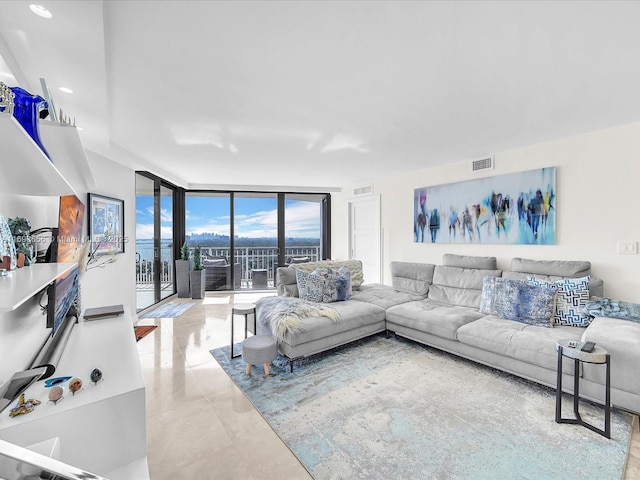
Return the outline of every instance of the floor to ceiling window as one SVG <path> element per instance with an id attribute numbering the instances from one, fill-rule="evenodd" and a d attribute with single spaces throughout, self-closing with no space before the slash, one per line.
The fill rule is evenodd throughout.
<path id="1" fill-rule="evenodd" d="M 192 254 L 196 246 L 200 246 L 206 275 L 205 286 L 206 290 L 232 290 L 241 288 L 241 270 L 238 264 L 233 265 L 231 251 L 231 202 L 229 193 L 189 192 L 185 196 L 185 221 L 186 241 Z"/>
<path id="2" fill-rule="evenodd" d="M 274 273 L 278 263 L 278 196 L 274 193 L 243 193 L 234 194 L 234 214 L 233 218 L 234 232 L 234 252 L 236 260 L 240 265 L 245 288 L 259 289 L 274 288 Z"/>
<path id="3" fill-rule="evenodd" d="M 138 311 L 160 301 L 175 292 L 174 277 L 173 253 L 174 249 L 174 228 L 173 224 L 174 206 L 174 187 L 149 174 L 143 173 L 136 173 L 136 285 L 137 307 Z"/>
<path id="4" fill-rule="evenodd" d="M 284 225 L 285 245 L 285 263 L 304 260 L 317 261 L 324 258 L 322 248 L 322 237 L 323 225 L 322 216 L 324 195 L 315 195 L 285 194 L 285 201 Z"/>
<path id="5" fill-rule="evenodd" d="M 277 267 L 296 261 L 315 261 L 330 257 L 330 195 L 323 194 L 213 191 L 186 191 L 146 172 L 136 172 L 136 279 L 139 311 L 175 293 L 174 276 L 174 260 L 180 257 L 180 247 L 186 241 L 192 254 L 197 245 L 201 248 L 205 273 L 205 290 L 273 289 L 276 285 L 275 275 Z"/>

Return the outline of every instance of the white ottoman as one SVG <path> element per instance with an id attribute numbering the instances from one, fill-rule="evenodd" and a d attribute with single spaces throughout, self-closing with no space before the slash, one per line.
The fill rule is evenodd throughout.
<path id="1" fill-rule="evenodd" d="M 242 344 L 242 354 L 243 360 L 247 363 L 246 374 L 250 376 L 251 370 L 253 365 L 258 365 L 262 364 L 264 367 L 264 371 L 266 376 L 270 375 L 269 367 L 271 363 L 275 358 L 277 354 L 277 344 L 274 338 L 268 335 L 255 335 L 244 340 Z"/>

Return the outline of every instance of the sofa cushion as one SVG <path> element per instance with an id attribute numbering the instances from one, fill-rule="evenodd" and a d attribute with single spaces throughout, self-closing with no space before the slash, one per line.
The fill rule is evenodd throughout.
<path id="1" fill-rule="evenodd" d="M 297 287 L 296 270 L 288 267 L 277 267 L 276 274 L 277 292 L 279 296 L 294 297 L 299 297 L 299 292 Z"/>
<path id="2" fill-rule="evenodd" d="M 453 305 L 479 308 L 484 275 L 485 276 L 501 276 L 501 270 L 490 270 L 472 269 L 448 266 L 436 266 L 434 270 L 434 276 L 433 283 L 429 289 L 428 298 L 434 300 Z"/>
<path id="3" fill-rule="evenodd" d="M 224 258 L 203 258 L 202 260 L 202 264 L 204 267 L 221 266 L 226 266 L 228 261 Z"/>
<path id="4" fill-rule="evenodd" d="M 349 301 L 331 303 L 330 307 L 336 310 L 340 314 L 340 319 L 337 323 L 326 317 L 303 317 L 294 335 L 288 332 L 284 335 L 284 341 L 291 346 L 295 346 L 308 342 L 329 337 L 339 333 L 384 321 L 385 317 L 385 311 L 380 307 L 362 302 L 347 300 Z"/>
<path id="5" fill-rule="evenodd" d="M 613 388 L 637 394 L 640 390 L 640 376 L 637 371 L 638 365 L 640 338 L 640 324 L 636 322 L 615 318 L 598 317 L 583 331 L 582 341 L 592 341 L 607 350 L 611 357 L 611 384 Z M 606 369 L 596 363 L 592 365 L 584 365 L 583 370 L 585 379 L 604 384 Z M 640 411 L 640 405 L 637 405 L 632 411 Z"/>
<path id="6" fill-rule="evenodd" d="M 553 326 L 555 310 L 555 302 L 556 288 L 539 287 L 533 286 L 521 281 L 505 279 L 498 277 L 485 276 L 483 280 L 483 286 L 480 305 L 480 313 L 491 314 L 503 318 L 533 325 L 537 325 L 549 328 Z"/>
<path id="7" fill-rule="evenodd" d="M 395 290 L 409 294 L 416 294 L 426 298 L 429 288 L 433 280 L 433 276 L 435 265 L 430 264 L 407 262 L 399 262 L 395 261 L 391 263 L 392 285 Z"/>
<path id="8" fill-rule="evenodd" d="M 465 324 L 458 329 L 456 337 L 461 343 L 476 347 L 493 353 L 524 361 L 553 370 L 557 369 L 557 360 L 556 341 L 566 339 L 579 341 L 585 329 L 562 326 L 547 328 L 522 323 L 500 318 L 492 315 L 487 315 L 477 321 Z M 563 363 L 563 371 L 573 373 L 573 361 L 568 361 Z"/>
<path id="9" fill-rule="evenodd" d="M 289 267 L 296 270 L 300 270 L 306 272 L 312 272 L 318 270 L 323 274 L 327 272 L 327 269 L 337 270 L 343 266 L 350 270 L 351 276 L 352 287 L 357 288 L 364 282 L 362 266 L 362 262 L 359 260 L 350 260 L 338 261 L 324 260 L 326 261 L 309 262 L 307 263 L 293 264 Z"/>
<path id="10" fill-rule="evenodd" d="M 511 270 L 515 272 L 520 272 L 534 274 L 549 275 L 561 277 L 582 277 L 590 274 L 591 268 L 591 263 L 587 261 L 569 261 L 547 260 L 534 260 L 519 258 L 513 258 L 511 264 Z"/>
<path id="11" fill-rule="evenodd" d="M 461 306 L 456 306 L 429 299 L 425 299 L 392 307 L 387 310 L 387 322 L 393 323 L 451 340 L 455 340 L 457 331 L 461 326 L 475 321 L 485 315 L 475 309 Z"/>
<path id="12" fill-rule="evenodd" d="M 393 306 L 414 301 L 423 299 L 425 296 L 398 291 L 391 286 L 378 284 L 366 284 L 361 286 L 358 291 L 354 291 L 350 299 L 358 301 L 370 303 L 384 308 L 385 310 Z"/>
<path id="13" fill-rule="evenodd" d="M 471 256 L 451 254 L 443 254 L 443 265 L 456 267 L 489 270 L 497 270 L 497 261 L 496 257 Z"/>
<path id="14" fill-rule="evenodd" d="M 575 326 L 584 327 L 589 325 L 591 318 L 584 310 L 584 306 L 589 299 L 589 286 L 590 276 L 573 279 L 568 278 L 551 282 L 531 276 L 528 279 L 529 284 L 536 286 L 542 286 L 556 289 L 557 293 L 556 298 L 556 306 L 554 318 L 554 323 L 558 325 Z"/>

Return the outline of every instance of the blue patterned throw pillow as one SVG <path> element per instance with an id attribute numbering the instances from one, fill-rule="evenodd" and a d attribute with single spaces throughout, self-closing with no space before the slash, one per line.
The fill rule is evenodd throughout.
<path id="1" fill-rule="evenodd" d="M 299 293 L 299 298 L 309 301 L 316 302 L 322 302 L 325 289 L 325 277 L 317 270 L 310 273 L 300 270 L 296 270 L 296 281 Z"/>
<path id="2" fill-rule="evenodd" d="M 568 278 L 555 281 L 549 281 L 530 276 L 527 280 L 530 285 L 537 286 L 541 286 L 557 289 L 556 308 L 554 319 L 554 324 L 559 325 L 587 327 L 592 319 L 584 311 L 584 307 L 589 298 L 589 288 L 590 276 L 578 278 Z"/>
<path id="3" fill-rule="evenodd" d="M 517 305 L 518 297 L 518 292 L 515 284 L 501 277 L 485 276 L 483 279 L 483 286 L 481 294 L 480 312 L 483 313 L 502 317 L 501 312 L 506 313 Z"/>
<path id="4" fill-rule="evenodd" d="M 553 328 L 553 319 L 555 308 L 555 290 L 551 288 L 530 286 L 523 281 L 487 276 L 483 280 L 483 287 L 481 297 L 480 312 L 498 316 L 502 318 L 533 325 Z"/>

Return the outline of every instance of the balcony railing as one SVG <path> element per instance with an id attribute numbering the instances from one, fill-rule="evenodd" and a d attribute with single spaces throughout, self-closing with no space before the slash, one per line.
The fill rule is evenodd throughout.
<path id="1" fill-rule="evenodd" d="M 266 270 L 268 286 L 275 286 L 274 276 L 278 260 L 278 247 L 263 247 L 257 246 L 255 247 L 239 247 L 234 249 L 236 264 L 240 264 L 241 276 L 241 285 L 247 289 L 252 283 L 252 270 Z M 138 290 L 145 290 L 153 287 L 154 280 L 154 262 L 143 258 L 145 252 L 137 252 L 139 259 L 136 263 L 136 285 Z M 174 270 L 172 248 L 161 248 L 160 279 L 162 285 L 171 285 L 173 281 Z M 310 261 L 320 260 L 320 246 L 292 246 L 285 248 L 285 258 L 292 257 L 309 257 Z M 201 247 L 201 252 L 204 258 L 211 257 L 223 257 L 230 261 L 230 247 Z M 193 248 L 191 248 L 191 257 L 193 257 Z"/>

